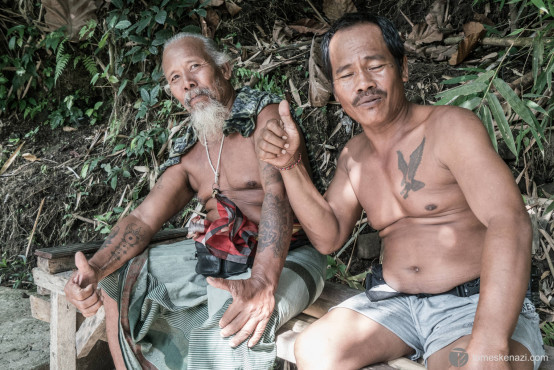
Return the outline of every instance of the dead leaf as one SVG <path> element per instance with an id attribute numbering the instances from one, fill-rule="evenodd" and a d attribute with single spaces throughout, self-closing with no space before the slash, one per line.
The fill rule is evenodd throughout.
<path id="1" fill-rule="evenodd" d="M 220 23 L 220 18 L 218 14 L 214 9 L 210 8 L 207 9 L 206 22 L 207 22 L 209 27 L 215 32 L 215 31 L 218 27 Z"/>
<path id="2" fill-rule="evenodd" d="M 322 35 L 329 29 L 329 25 L 307 18 L 303 18 L 293 24 L 289 25 L 290 28 L 302 34 L 313 34 L 317 36 Z"/>
<path id="3" fill-rule="evenodd" d="M 26 161 L 33 162 L 37 161 L 39 159 L 36 156 L 30 153 L 25 153 L 21 155 Z"/>
<path id="4" fill-rule="evenodd" d="M 226 0 L 225 3 L 227 9 L 231 16 L 233 16 L 233 17 L 241 11 L 242 9 L 241 7 L 237 5 L 233 2 L 229 0 Z"/>
<path id="5" fill-rule="evenodd" d="M 298 90 L 294 84 L 294 83 L 290 77 L 289 80 L 289 86 L 291 90 L 291 93 L 294 99 L 297 106 L 301 106 L 302 104 L 302 103 Z"/>
<path id="6" fill-rule="evenodd" d="M 64 126 L 62 130 L 65 132 L 70 132 L 77 131 L 77 129 L 73 127 L 68 126 Z"/>
<path id="7" fill-rule="evenodd" d="M 22 142 L 19 146 L 12 154 L 4 164 L 0 170 L 0 175 L 2 175 L 10 166 L 13 162 L 17 156 L 21 149 L 24 144 L 24 142 Z"/>
<path id="8" fill-rule="evenodd" d="M 445 18 L 445 14 L 446 4 L 445 0 L 436 0 L 433 4 L 430 11 L 425 17 L 425 22 L 417 24 L 413 27 L 412 32 L 407 36 L 407 40 L 411 41 L 417 45 L 430 43 L 440 41 L 442 41 L 444 37 L 444 30 L 449 30 L 451 27 Z"/>
<path id="9" fill-rule="evenodd" d="M 97 6 L 95 1 L 83 0 L 42 0 L 42 4 L 46 10 L 44 18 L 48 30 L 53 31 L 63 26 L 66 26 L 66 35 L 70 40 L 75 42 L 79 40 L 79 32 L 83 26 L 87 24 L 92 19 L 97 19 L 96 14 Z"/>
<path id="10" fill-rule="evenodd" d="M 209 5 L 209 6 L 216 7 L 217 7 L 221 5 L 226 1 L 224 0 L 211 0 L 211 1 Z"/>
<path id="11" fill-rule="evenodd" d="M 309 101 L 311 106 L 316 107 L 321 107 L 326 105 L 331 95 L 331 84 L 323 72 L 320 66 L 321 64 L 321 57 L 319 44 L 314 38 L 312 41 L 309 60 Z"/>
<path id="12" fill-rule="evenodd" d="M 272 38 L 275 43 L 280 46 L 289 44 L 288 39 L 292 38 L 294 32 L 287 26 L 283 20 L 276 20 L 273 27 Z"/>
<path id="13" fill-rule="evenodd" d="M 486 32 L 484 27 L 481 23 L 473 22 L 469 22 L 463 26 L 464 32 L 466 36 L 458 45 L 458 50 L 451 57 L 449 61 L 449 65 L 457 65 L 463 61 L 476 46 L 479 42 Z"/>
<path id="14" fill-rule="evenodd" d="M 358 12 L 352 0 L 323 0 L 323 10 L 326 16 L 331 20 L 335 20 L 343 16 L 344 14 Z"/>

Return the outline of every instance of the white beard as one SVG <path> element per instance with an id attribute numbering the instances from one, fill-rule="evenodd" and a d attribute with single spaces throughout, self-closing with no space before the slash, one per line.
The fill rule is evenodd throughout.
<path id="1" fill-rule="evenodd" d="M 228 109 L 215 99 L 210 98 L 208 102 L 201 102 L 195 105 L 195 109 L 191 111 L 190 120 L 191 118 L 191 124 L 201 142 L 219 140 L 223 133 L 224 120 L 228 117 L 229 113 Z"/>

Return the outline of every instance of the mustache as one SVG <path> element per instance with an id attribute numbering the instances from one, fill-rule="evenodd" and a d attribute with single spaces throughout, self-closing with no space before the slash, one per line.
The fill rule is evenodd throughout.
<path id="1" fill-rule="evenodd" d="M 184 99 L 184 103 L 185 107 L 189 108 L 191 107 L 190 103 L 193 98 L 204 95 L 213 100 L 215 100 L 215 97 L 211 91 L 207 88 L 196 88 L 194 89 L 189 91 L 185 94 Z"/>
<path id="2" fill-rule="evenodd" d="M 372 88 L 372 89 L 358 93 L 359 94 L 355 97 L 353 101 L 353 105 L 356 106 L 359 104 L 360 100 L 368 96 L 378 96 L 382 98 L 386 98 L 387 96 L 387 92 L 383 90 L 375 88 Z"/>

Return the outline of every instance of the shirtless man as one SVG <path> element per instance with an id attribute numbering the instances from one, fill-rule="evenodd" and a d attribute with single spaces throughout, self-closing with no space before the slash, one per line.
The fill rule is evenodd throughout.
<path id="1" fill-rule="evenodd" d="M 297 363 L 301 369 L 353 369 L 403 356 L 424 357 L 430 370 L 462 367 L 474 369 L 531 369 L 530 355 L 543 354 L 537 316 L 531 302 L 524 298 L 530 275 L 531 225 L 520 194 L 509 169 L 493 149 L 482 123 L 472 112 L 461 108 L 417 105 L 406 101 L 403 84 L 408 80 L 407 60 L 398 33 L 390 22 L 384 18 L 360 14 L 350 14 L 337 21 L 324 37 L 322 44 L 324 65 L 333 84 L 334 95 L 348 115 L 361 124 L 363 133 L 351 139 L 340 154 L 335 175 L 323 198 L 311 184 L 307 170 L 301 163 L 282 175 L 291 205 L 313 244 L 321 253 L 330 254 L 344 244 L 363 208 L 372 227 L 378 230 L 384 244 L 382 266 L 385 283 L 342 303 L 302 333 L 294 345 Z M 282 124 L 269 124 L 258 146 L 258 157 L 275 166 L 286 166 L 297 161 L 299 138 L 285 101 L 280 108 Z M 511 363 L 506 355 L 521 355 Z"/>
<path id="2" fill-rule="evenodd" d="M 255 141 L 267 123 L 279 119 L 278 97 L 248 88 L 234 90 L 230 82 L 231 70 L 228 56 L 218 51 L 211 40 L 195 34 L 182 33 L 173 37 L 165 45 L 162 65 L 171 93 L 191 114 L 191 122 L 184 137 L 177 139 L 169 160 L 161 167 L 165 172 L 142 203 L 116 225 L 100 250 L 88 262 L 81 252 L 76 255 L 77 270 L 64 289 L 68 298 L 85 316 L 93 315 L 103 303 L 106 311 L 108 341 L 117 369 L 154 367 L 163 368 L 269 368 L 275 359 L 274 333 L 276 329 L 315 300 L 322 290 L 326 259 L 306 242 L 290 253 L 293 216 L 279 170 L 257 159 L 255 152 Z M 188 230 L 196 233 L 195 240 L 145 250 L 152 236 L 166 221 L 189 203 L 195 195 L 205 205 L 206 221 L 197 217 Z M 195 252 L 200 260 L 201 250 L 207 253 L 212 263 L 214 253 L 227 263 L 240 267 L 254 265 L 247 271 L 234 276 L 232 280 L 199 275 Z M 103 290 L 103 302 L 97 293 L 97 284 L 105 278 L 100 284 Z M 258 341 L 263 346 L 256 351 Z M 124 284 L 119 286 L 120 276 Z"/>

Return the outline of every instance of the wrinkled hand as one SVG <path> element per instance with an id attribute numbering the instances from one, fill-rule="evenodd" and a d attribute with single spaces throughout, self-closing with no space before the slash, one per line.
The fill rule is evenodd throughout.
<path id="1" fill-rule="evenodd" d="M 93 316 L 102 305 L 100 293 L 97 289 L 97 285 L 98 281 L 97 272 L 87 261 L 85 255 L 81 252 L 77 252 L 75 256 L 75 264 L 78 270 L 74 272 L 65 286 L 64 290 L 68 301 L 74 305 L 85 317 Z"/>
<path id="2" fill-rule="evenodd" d="M 260 279 L 252 278 L 244 280 L 228 280 L 210 277 L 206 280 L 213 287 L 226 290 L 230 292 L 233 298 L 233 302 L 227 309 L 220 321 L 221 334 L 224 338 L 236 334 L 230 341 L 230 346 L 235 347 L 244 341 L 251 335 L 248 346 L 252 347 L 258 343 L 272 314 L 275 304 L 274 287 Z"/>
<path id="3" fill-rule="evenodd" d="M 508 370 L 512 368 L 509 362 L 503 360 L 503 356 L 507 357 L 509 351 L 491 346 L 480 346 L 472 344 L 471 340 L 466 349 L 467 355 L 467 361 L 464 365 L 465 360 L 457 362 L 454 357 L 450 359 L 451 367 L 450 365 L 449 370 L 456 370 L 460 369 L 465 370 Z"/>
<path id="4" fill-rule="evenodd" d="M 290 114 L 288 101 L 284 100 L 279 105 L 279 113 L 281 118 L 280 122 L 276 120 L 272 120 L 268 122 L 260 135 L 256 144 L 256 153 L 259 159 L 277 167 L 286 167 L 298 160 L 298 151 L 300 144 L 300 137 L 295 123 Z"/>

